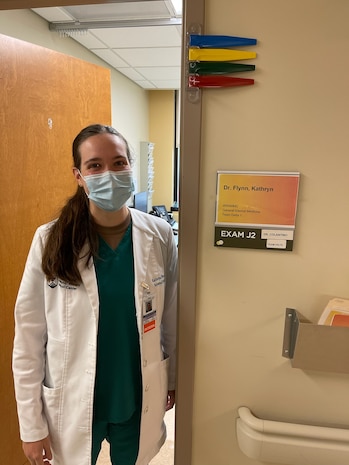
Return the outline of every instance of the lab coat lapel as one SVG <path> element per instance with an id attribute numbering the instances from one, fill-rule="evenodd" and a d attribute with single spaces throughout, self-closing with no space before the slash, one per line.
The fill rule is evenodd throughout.
<path id="1" fill-rule="evenodd" d="M 134 259 L 135 281 L 135 297 L 136 309 L 138 318 L 137 318 L 140 332 L 142 323 L 141 319 L 142 315 L 142 302 L 144 290 L 144 284 L 147 284 L 149 269 L 149 255 L 153 239 L 153 235 L 148 231 L 147 231 L 142 222 L 142 217 L 136 214 L 131 209 L 132 223 L 133 226 L 132 231 L 132 235 Z"/>
<path id="2" fill-rule="evenodd" d="M 87 245 L 83 249 L 80 257 L 85 257 L 80 259 L 79 264 L 79 270 L 81 275 L 82 281 L 87 293 L 93 312 L 98 321 L 99 306 L 98 289 L 97 282 L 93 260 L 90 260 L 89 264 L 86 267 L 86 263 Z"/>

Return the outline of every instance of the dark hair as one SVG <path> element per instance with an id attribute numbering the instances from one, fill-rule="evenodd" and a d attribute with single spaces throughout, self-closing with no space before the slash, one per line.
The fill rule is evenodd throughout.
<path id="1" fill-rule="evenodd" d="M 80 132 L 75 138 L 72 145 L 72 151 L 74 166 L 79 169 L 81 168 L 81 155 L 79 149 L 82 143 L 90 137 L 95 135 L 107 133 L 112 134 L 122 139 L 125 144 L 127 156 L 129 161 L 132 166 L 133 162 L 133 157 L 131 153 L 129 145 L 127 141 L 122 134 L 117 131 L 117 130 L 110 126 L 98 124 L 94 124 L 86 127 L 80 131 Z"/>
<path id="2" fill-rule="evenodd" d="M 93 256 L 97 256 L 98 246 L 98 239 L 93 220 L 90 214 L 88 200 L 83 188 L 78 186 L 76 193 L 69 198 L 66 204 L 62 209 L 58 218 L 50 228 L 43 252 L 42 263 L 42 269 L 45 274 L 48 281 L 58 278 L 69 284 L 78 285 L 81 283 L 81 277 L 78 266 L 79 260 L 84 259 L 86 267 Z M 92 136 L 106 133 L 115 135 L 122 139 L 125 143 L 127 154 L 130 164 L 132 164 L 133 160 L 128 143 L 124 137 L 116 130 L 110 126 L 98 124 L 94 124 L 82 129 L 75 138 L 72 145 L 72 151 L 74 167 L 81 169 L 81 160 L 80 147 L 83 142 Z M 85 255 L 81 258 L 81 253 L 84 246 L 87 246 Z"/>

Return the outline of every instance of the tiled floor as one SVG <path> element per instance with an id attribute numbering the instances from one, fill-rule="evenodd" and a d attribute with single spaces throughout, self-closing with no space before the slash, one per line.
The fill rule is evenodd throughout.
<path id="1" fill-rule="evenodd" d="M 157 456 L 148 464 L 151 465 L 174 465 L 174 435 L 175 413 L 175 408 L 166 413 L 165 417 L 165 421 L 167 430 L 167 439 L 164 445 Z M 108 443 L 105 441 L 103 444 L 101 452 L 98 458 L 97 465 L 110 465 L 109 450 Z"/>

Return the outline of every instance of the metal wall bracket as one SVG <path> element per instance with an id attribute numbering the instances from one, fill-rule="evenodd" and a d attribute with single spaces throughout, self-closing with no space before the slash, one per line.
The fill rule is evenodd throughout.
<path id="1" fill-rule="evenodd" d="M 185 89 L 188 102 L 192 103 L 196 103 L 201 102 L 201 89 L 197 87 L 190 87 L 189 84 L 189 39 L 191 34 L 202 34 L 203 26 L 198 23 L 193 23 L 188 26 L 186 37 L 186 45 L 185 52 L 186 56 L 185 77 L 185 81 L 186 85 Z"/>
<path id="2" fill-rule="evenodd" d="M 299 368 L 305 370 L 314 370 L 326 372 L 343 373 L 349 374 L 349 360 L 347 355 L 349 352 L 349 328 L 347 327 L 314 324 L 297 311 L 293 309 L 287 308 L 285 315 L 284 340 L 283 341 L 282 356 L 289 359 L 293 368 Z"/>
<path id="3" fill-rule="evenodd" d="M 283 341 L 282 356 L 286 358 L 292 359 L 294 354 L 295 347 L 299 325 L 299 319 L 296 310 L 287 307 L 285 314 L 284 338 Z"/>

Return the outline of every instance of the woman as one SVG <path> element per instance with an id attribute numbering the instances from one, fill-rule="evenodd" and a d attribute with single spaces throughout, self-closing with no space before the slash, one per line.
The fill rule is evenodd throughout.
<path id="1" fill-rule="evenodd" d="M 54 465 L 95 465 L 103 439 L 109 440 L 112 465 L 146 465 L 165 442 L 166 432 L 163 420 L 165 410 L 173 407 L 175 399 L 176 289 L 177 277 L 177 250 L 171 228 L 164 220 L 127 207 L 126 203 L 133 190 L 130 149 L 125 138 L 112 127 L 96 124 L 83 129 L 73 141 L 74 175 L 78 185 L 75 195 L 68 200 L 57 220 L 41 227 L 36 231 L 27 260 L 15 307 L 16 324 L 13 357 L 13 367 L 19 423 L 24 452 L 31 465 L 42 465 L 52 460 Z"/>

